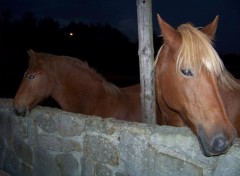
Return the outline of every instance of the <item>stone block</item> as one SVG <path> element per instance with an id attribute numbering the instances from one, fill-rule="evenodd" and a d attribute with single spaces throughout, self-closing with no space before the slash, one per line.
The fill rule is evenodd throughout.
<path id="1" fill-rule="evenodd" d="M 33 174 L 33 167 L 25 163 L 22 163 L 21 166 L 21 175 L 24 176 L 32 176 Z"/>
<path id="2" fill-rule="evenodd" d="M 35 113 L 34 117 L 35 119 L 36 125 L 38 125 L 41 129 L 47 133 L 52 133 L 56 132 L 57 128 L 57 124 L 55 122 L 53 118 L 53 114 L 51 113 Z"/>
<path id="3" fill-rule="evenodd" d="M 33 153 L 34 154 L 34 158 L 33 169 L 32 175 L 37 176 L 59 176 L 61 175 L 61 171 L 55 160 L 56 154 L 46 151 L 45 151 L 41 149 L 35 149 Z"/>
<path id="4" fill-rule="evenodd" d="M 86 135 L 84 139 L 84 145 L 83 143 L 84 149 L 84 155 L 85 157 L 98 162 L 105 164 L 113 165 L 118 165 L 118 158 L 119 160 L 118 152 L 117 148 L 107 139 L 101 136 L 87 135 Z"/>
<path id="5" fill-rule="evenodd" d="M 240 139 L 238 139 L 234 145 L 230 148 L 228 152 L 224 155 L 219 156 L 219 160 L 217 166 L 215 170 L 214 176 L 220 176 L 224 175 L 233 176 L 240 176 Z"/>
<path id="6" fill-rule="evenodd" d="M 80 152 L 81 150 L 81 144 L 73 139 L 69 138 L 62 138 L 58 136 L 46 134 L 39 134 L 37 142 L 37 146 L 43 150 L 47 150 L 61 152 L 66 153 L 75 151 Z"/>
<path id="7" fill-rule="evenodd" d="M 82 157 L 80 162 L 81 164 L 81 176 L 94 176 L 95 174 L 95 164 L 93 160 L 83 157 Z"/>
<path id="8" fill-rule="evenodd" d="M 27 144 L 20 138 L 16 136 L 14 136 L 13 141 L 13 146 L 14 150 L 19 158 L 21 158 L 22 161 L 28 163 L 30 165 L 32 165 L 33 159 L 32 151 L 31 146 L 30 146 Z"/>
<path id="9" fill-rule="evenodd" d="M 3 166 L 2 169 L 8 173 L 14 176 L 20 176 L 21 174 L 21 162 L 15 153 L 11 148 L 8 148 L 6 151 L 6 153 Z"/>
<path id="10" fill-rule="evenodd" d="M 78 165 L 78 163 L 76 159 L 72 154 L 58 154 L 55 159 L 58 166 L 61 171 L 61 176 L 78 176 L 79 174 L 79 169 L 80 169 Z"/>
<path id="11" fill-rule="evenodd" d="M 95 168 L 95 175 L 100 176 L 114 176 L 115 175 L 111 169 L 110 169 L 105 165 L 103 165 L 98 163 Z"/>
<path id="12" fill-rule="evenodd" d="M 64 137 L 73 136 L 82 136 L 80 135 L 84 132 L 85 126 L 85 120 L 77 115 L 78 114 L 73 114 L 70 117 L 68 113 L 60 113 L 55 119 L 55 120 L 58 125 L 57 124 L 58 130 L 58 134 L 59 134 Z"/>
<path id="13" fill-rule="evenodd" d="M 166 175 L 173 176 L 177 175 L 192 176 L 190 175 L 203 176 L 203 169 L 200 167 L 194 164 L 181 159 L 176 156 L 172 155 L 168 155 L 160 152 L 155 148 L 151 146 L 146 137 L 146 140 L 142 140 L 142 138 L 133 134 L 128 131 L 122 131 L 120 136 L 121 138 L 119 146 L 120 154 L 120 160 L 123 161 L 128 174 L 132 176 L 138 175 L 145 176 L 151 176 Z"/>

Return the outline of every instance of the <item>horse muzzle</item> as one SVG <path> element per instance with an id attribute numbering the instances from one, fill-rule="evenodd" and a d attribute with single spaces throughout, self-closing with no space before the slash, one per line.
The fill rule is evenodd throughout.
<path id="1" fill-rule="evenodd" d="M 236 130 L 233 128 L 231 132 L 232 132 L 231 134 L 219 133 L 215 135 L 211 138 L 208 137 L 212 135 L 208 135 L 202 127 L 200 127 L 198 133 L 198 138 L 200 145 L 204 155 L 207 156 L 214 156 L 223 154 L 227 152 L 234 142 L 237 136 Z"/>
<path id="2" fill-rule="evenodd" d="M 28 108 L 20 107 L 22 108 L 14 106 L 13 109 L 13 110 L 17 116 L 20 116 L 24 117 L 29 113 Z"/>

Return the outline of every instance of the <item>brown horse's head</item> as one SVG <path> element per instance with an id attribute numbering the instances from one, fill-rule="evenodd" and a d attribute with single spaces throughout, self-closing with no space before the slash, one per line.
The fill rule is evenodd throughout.
<path id="1" fill-rule="evenodd" d="M 157 100 L 167 125 L 181 126 L 186 125 L 191 128 L 198 138 L 202 149 L 206 156 L 218 155 L 226 152 L 228 148 L 232 145 L 236 137 L 236 132 L 229 120 L 219 92 L 219 86 L 224 86 L 233 87 L 235 83 L 227 73 L 221 60 L 212 46 L 211 40 L 214 36 L 217 28 L 218 18 L 217 16 L 211 24 L 199 30 L 190 24 L 183 24 L 176 30 L 168 24 L 158 15 L 158 22 L 165 42 L 159 51 L 155 65 L 156 77 L 156 88 Z"/>
<path id="2" fill-rule="evenodd" d="M 43 66 L 43 61 L 41 57 L 36 53 L 34 51 L 30 50 L 28 53 L 30 58 L 29 63 L 29 67 L 25 73 L 23 79 L 17 92 L 13 102 L 14 110 L 17 115 L 24 116 L 31 111 L 33 107 L 34 107 L 40 102 L 49 96 L 52 90 L 52 81 L 50 80 L 48 75 Z"/>

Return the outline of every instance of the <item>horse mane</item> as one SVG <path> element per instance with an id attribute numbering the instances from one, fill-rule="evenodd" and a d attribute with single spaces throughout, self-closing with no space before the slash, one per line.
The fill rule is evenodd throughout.
<path id="1" fill-rule="evenodd" d="M 240 88 L 240 85 L 235 81 L 230 73 L 226 69 L 222 61 L 213 46 L 212 38 L 199 30 L 199 29 L 188 23 L 187 24 L 183 24 L 178 27 L 178 31 L 182 39 L 182 42 L 177 54 L 176 69 L 177 73 L 181 73 L 181 69 L 189 69 L 194 68 L 198 74 L 200 72 L 200 68 L 202 68 L 209 73 L 213 73 L 218 76 L 218 81 L 222 86 L 226 86 L 231 89 Z M 163 46 L 159 49 L 155 63 L 155 67 L 161 51 Z"/>
<path id="2" fill-rule="evenodd" d="M 112 94 L 118 94 L 120 93 L 120 89 L 118 87 L 111 83 L 106 80 L 103 76 L 96 72 L 96 70 L 90 67 L 87 62 L 70 56 L 61 56 L 45 53 L 38 53 L 39 56 L 42 61 L 39 62 L 51 63 L 51 64 L 53 67 L 53 69 L 59 69 L 59 67 L 60 67 L 65 70 L 70 70 L 68 71 L 72 72 L 80 70 L 83 70 L 87 72 L 93 77 L 101 82 L 102 82 L 103 86 L 107 93 Z"/>

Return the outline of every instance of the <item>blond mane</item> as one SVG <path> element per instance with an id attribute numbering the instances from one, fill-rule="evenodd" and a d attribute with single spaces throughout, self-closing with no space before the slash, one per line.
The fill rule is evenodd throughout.
<path id="1" fill-rule="evenodd" d="M 228 87 L 231 89 L 234 88 L 239 88 L 239 86 L 234 80 L 231 75 L 226 69 L 222 61 L 216 51 L 213 47 L 212 39 L 207 35 L 202 32 L 198 29 L 194 27 L 190 24 L 184 24 L 180 26 L 179 25 L 178 30 L 182 37 L 182 43 L 180 47 L 178 52 L 177 63 L 177 70 L 180 71 L 180 69 L 185 67 L 188 68 L 194 68 L 198 73 L 201 67 L 202 67 L 207 71 L 211 73 L 214 73 L 219 79 L 219 83 Z"/>
<path id="2" fill-rule="evenodd" d="M 217 75 L 220 85 L 226 86 L 231 89 L 240 88 L 239 84 L 235 82 L 232 76 L 226 69 L 222 61 L 216 51 L 213 47 L 213 43 L 211 38 L 207 35 L 202 32 L 197 28 L 194 27 L 190 24 L 182 24 L 177 29 L 181 36 L 182 42 L 178 52 L 176 63 L 176 69 L 177 73 L 181 73 L 181 69 L 194 69 L 198 74 L 202 67 L 204 71 Z M 155 67 L 160 54 L 162 47 L 161 47 L 157 55 L 157 58 L 155 62 Z"/>

